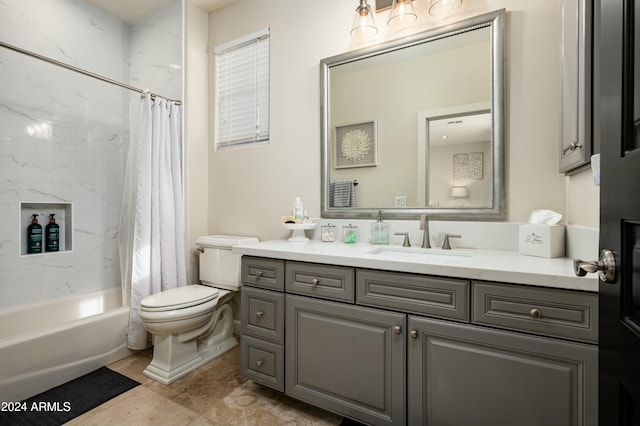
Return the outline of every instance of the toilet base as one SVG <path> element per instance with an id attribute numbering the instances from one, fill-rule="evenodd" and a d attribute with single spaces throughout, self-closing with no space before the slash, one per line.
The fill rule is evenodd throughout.
<path id="1" fill-rule="evenodd" d="M 217 357 L 234 348 L 238 343 L 236 339 L 232 336 L 223 341 L 203 348 L 199 351 L 197 350 L 198 342 L 195 341 L 184 343 L 179 342 L 176 335 L 161 336 L 154 337 L 153 361 L 144 369 L 143 374 L 148 377 L 163 384 L 167 385 L 202 366 Z"/>
<path id="2" fill-rule="evenodd" d="M 216 310 L 208 324 L 195 330 L 181 334 L 153 335 L 153 359 L 143 372 L 143 374 L 163 384 L 167 385 L 235 347 L 238 343 L 233 333 L 233 318 L 231 306 L 225 303 Z"/>

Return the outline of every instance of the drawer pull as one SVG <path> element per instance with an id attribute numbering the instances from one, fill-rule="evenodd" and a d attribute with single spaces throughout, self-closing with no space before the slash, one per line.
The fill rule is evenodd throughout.
<path id="1" fill-rule="evenodd" d="M 260 279 L 262 276 L 263 275 L 263 271 L 257 271 L 256 274 L 255 273 L 257 279 Z"/>
<path id="2" fill-rule="evenodd" d="M 256 363 L 256 367 L 258 368 L 262 368 L 261 367 L 264 363 L 264 361 L 262 360 L 258 360 Z"/>
<path id="3" fill-rule="evenodd" d="M 539 318 L 541 317 L 541 313 L 539 309 L 535 308 L 534 308 L 530 310 L 530 316 L 533 318 Z"/>
<path id="4" fill-rule="evenodd" d="M 317 286 L 319 283 L 319 279 L 315 278 L 313 279 L 312 279 L 311 283 L 313 286 Z"/>
<path id="5" fill-rule="evenodd" d="M 394 326 L 393 328 L 393 332 L 396 334 L 400 334 L 402 331 L 401 327 L 399 326 Z"/>
<path id="6" fill-rule="evenodd" d="M 261 311 L 257 311 L 256 314 L 255 314 L 258 319 L 259 319 L 265 314 Z"/>
<path id="7" fill-rule="evenodd" d="M 416 338 L 418 337 L 418 332 L 416 330 L 412 330 L 410 333 L 410 336 L 415 339 Z"/>

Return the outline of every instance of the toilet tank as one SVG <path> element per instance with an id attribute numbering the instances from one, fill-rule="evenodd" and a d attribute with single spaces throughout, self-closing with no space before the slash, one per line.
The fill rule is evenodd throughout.
<path id="1" fill-rule="evenodd" d="M 251 237 L 228 236 L 222 235 L 215 235 L 211 236 L 201 236 L 195 240 L 200 252 L 199 261 L 199 278 L 202 284 L 213 287 L 236 291 L 241 287 L 241 255 L 233 253 L 231 250 L 234 245 L 242 244 L 257 243 L 259 239 Z"/>

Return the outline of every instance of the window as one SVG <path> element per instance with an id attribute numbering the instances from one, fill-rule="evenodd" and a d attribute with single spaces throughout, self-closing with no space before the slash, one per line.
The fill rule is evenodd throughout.
<path id="1" fill-rule="evenodd" d="M 215 48 L 216 91 L 215 122 L 215 133 L 216 149 L 221 150 L 235 147 L 269 143 L 269 29 L 254 33 Z"/>

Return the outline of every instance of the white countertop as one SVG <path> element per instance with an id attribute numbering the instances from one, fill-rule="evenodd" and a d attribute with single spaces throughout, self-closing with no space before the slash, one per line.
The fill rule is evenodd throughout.
<path id="1" fill-rule="evenodd" d="M 594 292 L 598 291 L 599 282 L 596 274 L 589 274 L 584 277 L 577 277 L 574 273 L 572 260 L 568 258 L 544 258 L 521 255 L 517 252 L 473 249 L 454 249 L 449 253 L 443 253 L 441 249 L 422 249 L 414 246 L 413 251 L 405 256 L 401 253 L 375 254 L 370 252 L 379 249 L 402 248 L 398 245 L 381 246 L 365 243 L 347 244 L 340 242 L 328 243 L 316 240 L 305 242 L 291 242 L 284 240 L 275 240 L 251 244 L 234 246 L 232 251 L 237 254 L 308 262 L 405 272 L 451 277 L 524 284 L 538 286 Z M 456 252 L 461 252 L 469 256 L 451 256 Z M 425 251 L 424 256 L 413 252 Z"/>

